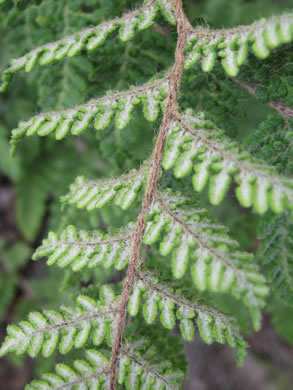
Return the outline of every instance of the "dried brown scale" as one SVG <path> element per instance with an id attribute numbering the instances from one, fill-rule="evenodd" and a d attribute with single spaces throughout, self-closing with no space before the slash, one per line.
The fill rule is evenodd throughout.
<path id="1" fill-rule="evenodd" d="M 185 27 L 186 18 L 183 12 L 182 4 L 182 0 L 175 0 L 175 11 L 177 22 L 177 27 L 178 39 L 175 54 L 175 63 L 170 75 L 170 89 L 167 98 L 166 108 L 154 150 L 153 155 L 150 174 L 147 185 L 141 211 L 138 217 L 133 240 L 131 257 L 127 272 L 125 281 L 122 292 L 116 336 L 113 345 L 111 363 L 111 371 L 110 390 L 115 390 L 116 376 L 117 365 L 121 348 L 121 344 L 125 323 L 127 305 L 137 266 L 139 262 L 139 254 L 143 233 L 145 226 L 145 218 L 149 210 L 157 183 L 161 166 L 160 165 L 163 153 L 165 142 L 172 116 L 177 107 L 176 100 L 177 94 L 179 90 L 181 78 L 184 66 L 184 49 L 186 41 L 186 25 Z"/>

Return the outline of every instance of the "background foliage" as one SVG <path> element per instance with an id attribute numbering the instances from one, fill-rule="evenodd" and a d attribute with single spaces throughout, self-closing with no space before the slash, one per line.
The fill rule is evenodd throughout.
<path id="1" fill-rule="evenodd" d="M 15 158 L 10 160 L 8 149 L 9 134 L 19 121 L 27 119 L 39 112 L 67 108 L 102 95 L 109 89 L 122 89 L 145 82 L 155 74 L 168 68 L 172 63 L 176 37 L 175 30 L 161 20 L 152 29 L 136 35 L 134 39 L 125 44 L 116 38 L 110 38 L 108 44 L 86 56 L 65 59 L 48 67 L 37 67 L 29 74 L 21 73 L 15 77 L 10 88 L 0 96 L 0 215 L 0 257 L 0 312 L 1 330 L 10 322 L 17 322 L 33 309 L 56 308 L 61 303 L 71 303 L 70 298 L 91 284 L 112 281 L 106 271 L 102 274 L 87 271 L 77 274 L 31 262 L 31 254 L 49 229 L 60 230 L 70 223 L 81 228 L 106 230 L 109 225 L 119 227 L 132 219 L 137 212 L 135 207 L 125 215 L 118 207 L 113 206 L 91 213 L 90 220 L 84 211 L 66 207 L 61 213 L 59 198 L 66 193 L 69 185 L 79 174 L 92 178 L 119 175 L 130 168 L 136 168 L 150 153 L 153 141 L 152 126 L 142 119 L 142 114 L 134 113 L 134 119 L 122 133 L 110 126 L 102 133 L 88 131 L 80 137 L 69 137 L 61 142 L 34 137 L 23 142 Z M 293 155 L 288 134 L 293 131 L 293 120 L 285 121 L 276 107 L 263 104 L 275 100 L 293 108 L 293 80 L 292 49 L 283 46 L 264 62 L 251 57 L 248 65 L 243 66 L 235 83 L 218 66 L 212 74 L 204 74 L 199 67 L 191 79 L 187 71 L 182 82 L 188 84 L 188 92 L 180 97 L 182 106 L 206 111 L 212 120 L 226 128 L 229 135 L 243 142 L 252 153 L 270 163 L 277 164 L 279 172 L 293 175 Z M 268 215 L 260 221 L 259 217 L 240 208 L 231 193 L 222 205 L 213 210 L 219 219 L 230 227 L 233 236 L 240 242 L 243 249 L 257 252 L 260 265 L 271 282 L 272 291 L 266 311 L 265 331 L 251 339 L 252 349 L 244 370 L 257 362 L 250 388 L 288 389 L 289 374 L 283 375 L 293 361 L 293 353 L 289 346 L 293 344 L 293 258 L 293 222 L 285 212 L 279 216 Z M 0 9 L 1 70 L 6 66 L 10 58 L 20 56 L 32 48 L 113 17 L 133 8 L 137 1 L 125 0 L 37 0 L 33 1 L 9 0 Z M 292 5 L 290 0 L 278 1 L 213 0 L 203 1 L 185 0 L 185 11 L 193 25 L 208 24 L 212 27 L 230 27 L 282 12 Z M 7 389 L 21 389 L 30 378 L 52 368 L 59 356 L 48 359 L 39 359 L 34 365 L 27 359 L 26 374 L 21 374 L 22 358 L 12 358 L 2 366 L 7 372 L 0 372 L 1 382 L 8 381 L 8 372 L 15 370 L 18 380 L 13 384 L 7 382 Z M 208 367 L 222 376 L 225 370 L 217 370 L 217 362 L 207 350 L 201 355 L 200 341 L 196 340 L 198 352 L 192 352 L 190 358 L 197 376 L 192 378 L 185 388 L 192 388 L 196 384 L 204 389 L 235 389 L 232 375 L 231 384 L 211 383 L 197 359 L 202 356 Z M 250 333 L 249 321 L 245 310 L 240 311 L 236 301 L 218 298 L 218 306 L 239 318 L 248 337 Z M 216 350 L 216 356 L 228 354 L 227 366 L 232 367 L 235 377 L 242 378 L 229 357 L 230 350 Z M 169 180 L 186 193 L 192 190 L 170 176 Z M 268 339 L 273 339 L 275 348 L 266 346 Z M 74 352 L 67 357 L 67 362 L 75 358 Z M 258 382 L 258 375 L 263 375 L 263 380 Z M 202 202 L 208 202 L 202 194 Z M 257 238 L 262 238 L 261 246 Z"/>

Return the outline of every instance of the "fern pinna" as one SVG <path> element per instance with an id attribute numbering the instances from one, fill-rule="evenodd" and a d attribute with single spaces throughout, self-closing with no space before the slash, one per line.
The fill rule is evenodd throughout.
<path id="1" fill-rule="evenodd" d="M 184 13 L 181 0 L 146 0 L 139 8 L 93 27 L 88 27 L 54 42 L 44 44 L 13 60 L 3 72 L 1 90 L 6 90 L 15 74 L 22 70 L 30 72 L 39 65 L 46 66 L 81 53 L 85 56 L 100 49 L 118 30 L 119 38 L 126 45 L 138 33 L 152 27 L 157 19 L 177 28 L 177 43 L 173 65 L 144 84 L 131 86 L 126 90 L 109 91 L 106 95 L 64 110 L 45 112 L 20 123 L 12 132 L 11 147 L 14 154 L 22 138 L 36 134 L 40 136 L 54 135 L 57 141 L 70 135 L 78 136 L 90 127 L 100 131 L 111 125 L 116 134 L 126 130 L 137 110 L 136 106 L 141 105 L 146 120 L 159 125 L 152 154 L 138 167 L 120 176 L 94 180 L 80 175 L 62 198 L 62 203 L 92 212 L 111 204 L 119 207 L 124 211 L 133 207 L 138 210 L 137 218 L 124 226 L 107 232 L 103 230 L 86 231 L 72 225 L 66 226 L 56 233 L 51 232 L 34 254 L 33 259 L 48 257 L 47 264 L 78 272 L 84 270 L 103 272 L 108 269 L 115 273 L 124 270 L 118 278 L 122 282 L 88 287 L 88 294 L 77 295 L 73 306 L 63 306 L 58 309 L 30 313 L 27 319 L 7 327 L 7 335 L 0 350 L 1 357 L 10 351 L 20 355 L 27 352 L 33 358 L 40 354 L 49 358 L 57 349 L 64 356 L 74 349 L 85 348 L 84 358 L 73 361 L 71 366 L 64 363 L 57 364 L 55 373 L 46 374 L 27 385 L 26 389 L 179 389 L 186 374 L 186 365 L 181 350 L 171 336 L 152 326 L 159 323 L 167 330 L 176 329 L 187 342 L 193 339 L 196 327 L 205 343 L 227 343 L 235 349 L 238 365 L 244 362 L 246 344 L 236 319 L 216 308 L 216 295 L 226 293 L 240 301 L 250 312 L 254 330 L 260 330 L 261 312 L 269 292 L 269 286 L 253 255 L 242 250 L 237 241 L 228 234 L 228 229 L 201 205 L 202 199 L 179 184 L 184 180 L 187 187 L 199 193 L 208 185 L 210 204 L 217 206 L 222 202 L 229 188 L 233 188 L 240 205 L 261 215 L 270 210 L 276 214 L 272 223 L 286 225 L 286 218 L 290 221 L 293 204 L 293 182 L 288 169 L 280 169 L 261 152 L 255 152 L 249 143 L 241 145 L 230 138 L 209 116 L 189 105 L 180 106 L 180 85 L 196 72 L 210 73 L 221 65 L 232 83 L 254 95 L 260 86 L 253 86 L 240 78 L 235 79 L 243 65 L 253 61 L 253 54 L 260 59 L 266 59 L 272 50 L 293 41 L 293 14 L 287 13 L 228 30 L 213 30 L 207 27 L 192 27 Z M 268 99 L 268 103 L 282 115 L 280 126 L 290 126 L 291 109 L 282 102 Z M 260 245 L 265 257 L 277 240 L 287 240 L 285 227 L 272 237 L 273 243 Z M 292 132 L 288 131 L 285 137 L 289 149 Z M 284 250 L 283 257 L 290 263 L 291 257 Z M 170 342 L 174 347 L 174 354 L 167 351 Z M 160 337 L 166 337 L 166 343 L 160 344 Z M 288 284 L 293 276 L 287 274 Z"/>

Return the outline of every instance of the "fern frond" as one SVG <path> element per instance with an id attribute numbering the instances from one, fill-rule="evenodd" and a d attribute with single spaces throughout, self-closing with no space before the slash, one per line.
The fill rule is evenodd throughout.
<path id="1" fill-rule="evenodd" d="M 227 30 L 212 30 L 205 28 L 199 27 L 193 30 L 190 34 L 186 48 L 187 54 L 185 62 L 185 68 L 187 69 L 201 60 L 201 67 L 204 72 L 210 72 L 214 66 L 217 58 L 221 58 L 221 63 L 225 71 L 228 75 L 233 77 L 237 75 L 239 71 L 239 67 L 244 63 L 248 55 L 250 45 L 252 50 L 257 57 L 263 59 L 268 57 L 271 50 L 280 46 L 280 45 L 292 42 L 293 38 L 293 13 L 273 17 L 267 20 L 262 19 L 249 26 L 240 26 Z"/>
<path id="2" fill-rule="evenodd" d="M 128 311 L 130 315 L 134 316 L 138 314 L 142 305 L 143 309 L 143 316 L 148 324 L 154 323 L 160 310 L 160 321 L 163 326 L 168 329 L 174 329 L 177 317 L 179 321 L 181 334 L 186 341 L 192 341 L 194 337 L 195 328 L 193 320 L 197 315 L 196 321 L 201 337 L 206 343 L 211 344 L 214 340 L 222 344 L 227 341 L 229 345 L 237 350 L 237 360 L 239 365 L 242 364 L 246 353 L 244 348 L 247 344 L 240 335 L 238 327 L 234 318 L 223 314 L 212 308 L 199 303 L 186 299 L 182 293 L 171 287 L 166 283 L 162 283 L 156 275 L 149 271 L 139 271 L 137 273 L 132 292 L 128 304 Z"/>
<path id="3" fill-rule="evenodd" d="M 119 298 L 116 297 L 111 287 L 104 285 L 100 290 L 100 300 L 97 301 L 87 296 L 79 295 L 76 300 L 76 306 L 72 307 L 68 307 L 62 306 L 59 312 L 52 310 L 45 310 L 42 312 L 31 312 L 26 321 L 22 321 L 17 325 L 9 325 L 7 329 L 7 335 L 5 340 L 0 349 L 0 357 L 10 352 L 15 352 L 18 356 L 27 352 L 32 358 L 36 357 L 40 352 L 45 357 L 51 356 L 59 345 L 59 353 L 66 354 L 73 348 L 82 348 L 90 338 L 93 344 L 98 346 L 106 339 L 109 345 L 111 345 L 111 338 L 112 328 L 118 309 Z"/>
<path id="4" fill-rule="evenodd" d="M 132 226 L 131 224 L 114 235 L 105 234 L 97 231 L 93 232 L 87 232 L 83 230 L 77 231 L 75 227 L 70 225 L 62 232 L 58 235 L 53 232 L 49 233 L 48 238 L 43 240 L 42 245 L 34 252 L 33 259 L 36 260 L 45 256 L 49 256 L 47 263 L 49 265 L 55 264 L 61 268 L 70 266 L 73 271 L 79 271 L 85 267 L 92 268 L 102 265 L 106 268 L 114 267 L 118 270 L 124 269 L 128 263 L 130 255 L 131 246 L 129 245 L 132 237 Z"/>
<path id="5" fill-rule="evenodd" d="M 191 276 L 196 287 L 201 291 L 208 289 L 213 292 L 229 292 L 239 299 L 241 298 L 251 311 L 259 314 L 260 308 L 264 306 L 264 298 L 268 293 L 268 289 L 265 283 L 265 279 L 259 272 L 257 266 L 252 262 L 252 254 L 236 251 L 237 243 L 226 234 L 225 229 L 209 220 L 202 211 L 193 208 L 186 213 L 184 209 L 184 197 L 180 195 L 178 197 L 169 191 L 165 191 L 161 195 L 157 194 L 152 204 L 144 237 L 144 243 L 150 245 L 160 241 L 160 253 L 164 256 L 172 255 L 172 274 L 177 279 L 182 278 L 187 270 L 190 260 L 195 260 L 191 267 Z M 185 205 L 189 200 L 185 198 Z"/>
<path id="6" fill-rule="evenodd" d="M 44 113 L 36 116 L 25 122 L 20 122 L 18 127 L 12 131 L 11 145 L 14 150 L 20 139 L 26 136 L 30 136 L 37 134 L 40 136 L 46 136 L 54 132 L 57 140 L 61 140 L 70 132 L 74 135 L 79 135 L 90 126 L 93 121 L 96 129 L 101 130 L 108 126 L 111 122 L 114 115 L 116 115 L 115 122 L 116 128 L 121 130 L 128 124 L 131 119 L 131 114 L 135 105 L 142 103 L 144 114 L 147 120 L 151 121 L 155 121 L 160 111 L 160 107 L 164 110 L 164 102 L 169 90 L 169 81 L 170 73 L 163 78 L 142 86 L 129 88 L 129 90 L 124 92 L 117 91 L 100 98 L 91 100 L 87 103 L 62 111 Z"/>
<path id="7" fill-rule="evenodd" d="M 121 349 L 119 357 L 118 376 L 118 383 L 125 386 L 126 390 L 131 390 L 139 388 L 144 389 L 152 388 L 166 390 L 176 390 L 181 388 L 181 382 L 184 376 L 183 372 L 173 368 L 171 363 L 160 359 L 157 352 L 146 338 L 138 341 L 126 340 Z M 41 380 L 35 380 L 26 386 L 25 390 L 41 390 L 74 389 L 83 390 L 92 389 L 109 389 L 110 365 L 110 361 L 106 354 L 93 349 L 85 351 L 87 360 L 75 360 L 72 368 L 64 364 L 57 364 L 56 369 L 56 374 L 43 374 Z"/>
<path id="8" fill-rule="evenodd" d="M 181 340 L 192 341 L 197 328 L 202 339 L 209 345 L 213 342 L 226 343 L 235 349 L 238 365 L 242 365 L 247 348 L 235 318 L 217 309 L 239 299 L 251 316 L 254 329 L 260 330 L 261 316 L 269 291 L 266 273 L 273 293 L 270 300 L 292 296 L 292 238 L 293 182 L 291 156 L 292 137 L 291 56 L 286 45 L 293 41 L 293 12 L 227 30 L 214 30 L 202 27 L 192 28 L 184 11 L 183 0 L 140 0 L 138 8 L 124 14 L 124 8 L 130 1 L 103 1 L 97 8 L 94 0 L 58 0 L 0 0 L 3 39 L 5 51 L 15 58 L 2 73 L 1 91 L 5 90 L 15 72 L 35 70 L 2 99 L 18 96 L 14 106 L 5 108 L 4 122 L 15 127 L 19 116 L 27 118 L 12 131 L 12 152 L 24 136 L 51 136 L 42 141 L 35 137 L 36 147 L 19 166 L 26 174 L 20 176 L 30 189 L 32 176 L 26 167 L 35 169 L 38 156 L 48 152 L 49 161 L 58 161 L 58 178 L 41 175 L 35 183 L 36 187 L 43 186 L 42 212 L 49 194 L 60 196 L 59 181 L 65 188 L 79 175 L 61 202 L 92 211 L 89 226 L 97 226 L 101 223 L 99 209 L 109 204 L 103 211 L 103 232 L 79 230 L 72 225 L 85 226 L 84 214 L 69 207 L 62 221 L 63 231 L 51 232 L 34 254 L 32 259 L 47 257 L 47 264 L 70 268 L 61 288 L 82 288 L 73 305 L 28 314 L 27 319 L 7 328 L 7 335 L 0 349 L 0 357 L 10 353 L 49 357 L 57 350 L 71 362 L 77 347 L 86 349 L 85 359 L 73 361 L 73 365 L 57 364 L 55 374 L 46 374 L 25 388 L 29 390 L 70 389 L 74 390 L 105 389 L 150 390 L 179 389 L 187 367 Z M 236 183 L 236 195 L 241 205 L 262 214 L 271 209 L 276 215 L 267 212 L 260 230 L 263 236 L 259 252 L 263 268 L 261 273 L 253 255 L 243 251 L 224 226 L 211 217 L 198 201 L 183 195 L 191 183 L 175 180 L 162 167 L 179 179 L 192 173 L 192 186 L 200 193 L 209 182 L 209 198 L 212 205 L 220 205 L 232 182 Z M 215 123 L 224 124 L 231 133 L 233 116 L 243 117 L 240 99 L 249 97 L 247 91 L 279 112 L 278 119 L 269 119 L 252 135 L 252 144 L 246 142 L 240 147 L 204 115 L 185 108 L 200 106 Z M 71 133 L 78 136 L 90 127 L 102 130 L 113 122 L 112 130 L 99 134 L 98 156 L 93 146 L 97 134 L 89 133 L 79 139 L 64 139 L 66 164 L 54 151 L 55 139 L 62 140 Z M 242 247 L 251 247 L 251 236 L 243 231 L 246 223 L 251 227 L 256 218 L 246 213 L 240 219 L 243 224 L 232 236 L 239 237 Z M 59 213 L 49 213 L 53 220 L 45 221 L 45 228 L 54 230 L 60 219 Z M 157 134 L 151 128 L 134 109 L 141 104 L 146 121 L 155 122 Z M 234 81 L 250 50 L 254 52 L 239 79 Z M 157 15 L 177 28 L 154 25 Z M 213 77 L 200 71 L 210 72 L 220 58 L 224 72 L 218 66 Z M 134 221 L 115 231 L 108 224 L 120 225 L 133 216 Z M 115 291 L 102 283 L 114 275 Z M 117 173 L 138 165 L 142 166 L 116 178 Z M 270 51 L 285 44 L 266 61 L 257 60 L 269 57 Z M 271 121 L 278 122 L 278 132 L 268 127 Z M 25 86 L 36 81 L 33 95 Z M 119 36 L 100 47 L 116 31 Z M 52 173 L 52 166 L 45 161 L 46 173 Z M 84 148 L 88 152 L 84 161 L 79 155 Z M 56 292 L 59 275 L 49 293 Z M 126 211 L 133 205 L 133 210 L 126 215 L 114 205 Z M 183 71 L 194 66 L 196 75 Z M 101 173 L 101 180 L 92 180 L 97 171 Z M 173 335 L 177 326 L 181 332 L 180 338 Z M 241 314 L 237 313 L 242 325 L 247 325 Z M 107 59 L 117 53 L 111 65 Z M 153 30 L 159 32 L 155 44 Z M 4 53 L 1 63 L 9 63 Z M 229 225 L 236 226 L 234 215 Z M 23 45 L 14 45 L 24 37 Z M 99 56 L 91 55 L 99 47 Z M 24 235 L 29 236 L 23 221 Z M 182 190 L 174 193 L 172 186 Z M 249 111 L 251 100 L 246 105 Z"/>
<path id="9" fill-rule="evenodd" d="M 44 66 L 63 59 L 65 56 L 72 57 L 79 53 L 84 49 L 91 51 L 102 45 L 110 34 L 119 28 L 119 36 L 122 42 L 126 42 L 132 38 L 137 30 L 144 30 L 153 25 L 158 10 L 160 10 L 169 23 L 176 24 L 172 3 L 167 0 L 150 0 L 140 8 L 128 13 L 121 17 L 103 23 L 99 25 L 82 30 L 60 40 L 55 42 L 45 44 L 31 51 L 25 55 L 17 59 L 11 60 L 11 66 L 6 69 L 2 74 L 2 84 L 0 88 L 0 92 L 4 91 L 9 84 L 13 74 L 23 69 L 27 72 L 31 71 L 37 63 Z"/>
<path id="10" fill-rule="evenodd" d="M 79 208 L 85 208 L 89 211 L 94 209 L 103 207 L 113 201 L 118 206 L 125 210 L 129 208 L 137 198 L 138 194 L 146 180 L 147 173 L 149 169 L 149 164 L 147 163 L 138 170 L 132 170 L 127 174 L 114 178 L 96 181 L 88 180 L 83 177 L 78 177 L 75 182 L 70 187 L 70 192 L 62 198 L 63 202 L 75 205 Z"/>
<path id="11" fill-rule="evenodd" d="M 286 207 L 293 208 L 293 180 L 278 175 L 274 167 L 266 166 L 262 160 L 255 160 L 246 152 L 241 151 L 235 142 L 231 142 L 214 124 L 204 119 L 204 114 L 200 113 L 195 116 L 190 109 L 184 116 L 177 115 L 169 131 L 163 163 L 163 168 L 168 169 L 174 167 L 174 175 L 178 178 L 188 175 L 194 167 L 193 183 L 194 189 L 199 192 L 203 190 L 209 179 L 209 199 L 214 206 L 221 203 L 231 183 L 233 176 L 239 185 L 235 192 L 240 204 L 244 207 L 254 206 L 255 211 L 260 214 L 265 213 L 269 208 L 276 213 L 281 213 Z"/>
<path id="12" fill-rule="evenodd" d="M 109 376 L 110 362 L 108 358 L 102 353 L 93 349 L 85 351 L 86 359 L 88 360 L 76 360 L 73 364 L 73 368 L 65 364 L 61 363 L 56 365 L 56 374 L 49 373 L 42 375 L 42 380 L 33 380 L 30 384 L 26 385 L 25 390 L 57 390 L 61 389 L 74 390 L 84 390 L 104 388 L 109 388 Z"/>

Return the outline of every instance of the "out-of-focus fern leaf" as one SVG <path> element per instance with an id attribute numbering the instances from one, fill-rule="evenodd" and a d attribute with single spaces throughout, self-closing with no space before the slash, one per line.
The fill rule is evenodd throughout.
<path id="1" fill-rule="evenodd" d="M 293 315 L 293 308 L 288 306 L 286 303 L 284 305 L 279 299 L 274 302 L 270 302 L 269 310 L 272 316 L 272 323 L 275 328 L 282 338 L 288 341 L 293 346 L 293 331 L 292 327 Z"/>
<path id="2" fill-rule="evenodd" d="M 17 286 L 17 280 L 16 276 L 12 274 L 8 274 L 1 272 L 0 275 L 0 292 L 1 296 L 0 305 L 0 320 L 2 320 L 5 315 L 10 304 L 14 296 Z"/>
<path id="3" fill-rule="evenodd" d="M 4 265 L 5 269 L 9 272 L 14 272 L 26 265 L 26 262 L 30 260 L 30 257 L 32 253 L 31 248 L 25 243 L 20 241 L 10 245 L 11 244 L 6 244 L 1 245 L 1 261 Z"/>
<path id="4" fill-rule="evenodd" d="M 15 209 L 18 226 L 24 237 L 28 240 L 32 240 L 35 238 L 39 231 L 42 219 L 44 215 L 45 211 L 47 196 L 48 196 L 47 189 L 41 187 L 39 181 L 40 177 L 38 173 L 35 178 L 31 173 L 28 175 L 24 175 L 23 181 L 18 184 L 17 189 L 17 197 L 15 207 Z"/>
<path id="5" fill-rule="evenodd" d="M 25 243 L 19 242 L 12 245 L 9 245 L 2 240 L 0 240 L 0 297 L 1 295 L 0 304 L 0 320 L 2 320 L 7 311 L 7 310 L 15 295 L 18 286 L 20 282 L 17 272 L 20 268 L 24 266 L 29 259 L 31 254 L 31 250 Z"/>
<path id="6" fill-rule="evenodd" d="M 18 157 L 17 155 L 15 159 L 11 159 L 11 157 L 9 153 L 9 143 L 7 137 L 7 132 L 5 128 L 0 124 L 0 170 L 6 175 L 14 181 L 17 180 L 20 174 L 20 162 L 19 155 Z"/>

